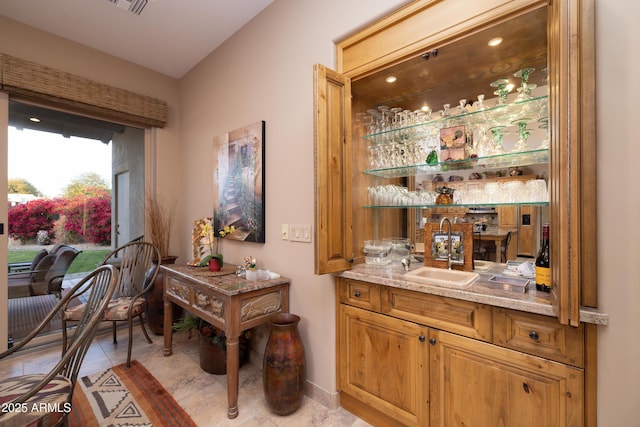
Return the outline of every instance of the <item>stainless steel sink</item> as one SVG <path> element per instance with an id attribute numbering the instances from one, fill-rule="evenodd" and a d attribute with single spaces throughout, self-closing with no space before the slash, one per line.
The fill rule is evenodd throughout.
<path id="1" fill-rule="evenodd" d="M 470 285 L 479 278 L 479 274 L 474 272 L 454 270 L 424 266 L 403 275 L 405 280 L 418 282 L 428 284 L 458 287 L 466 287 Z"/>

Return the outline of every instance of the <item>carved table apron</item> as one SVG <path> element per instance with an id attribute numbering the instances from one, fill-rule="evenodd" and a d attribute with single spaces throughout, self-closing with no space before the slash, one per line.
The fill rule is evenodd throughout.
<path id="1" fill-rule="evenodd" d="M 164 292 L 164 356 L 172 355 L 172 302 L 224 331 L 227 339 L 228 419 L 238 417 L 239 355 L 239 336 L 243 331 L 268 322 L 273 313 L 289 312 L 289 278 L 280 278 L 263 281 L 249 281 L 235 275 L 235 268 L 229 273 L 210 273 L 208 269 L 175 264 L 161 266 L 165 273 Z"/>

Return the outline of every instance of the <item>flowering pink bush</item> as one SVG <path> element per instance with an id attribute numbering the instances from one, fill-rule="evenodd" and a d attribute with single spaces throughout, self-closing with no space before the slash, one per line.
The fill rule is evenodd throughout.
<path id="1" fill-rule="evenodd" d="M 77 196 L 72 198 L 58 199 L 39 199 L 10 208 L 8 215 L 9 231 L 10 238 L 20 239 L 23 243 L 36 238 L 38 231 L 45 230 L 51 239 L 55 238 L 54 225 L 60 217 L 64 218 L 64 227 L 66 242 L 88 242 L 108 246 L 111 242 L 111 197 L 108 191 L 104 190 L 91 197 Z"/>
<path id="2" fill-rule="evenodd" d="M 38 231 L 43 230 L 47 231 L 51 238 L 54 222 L 57 218 L 59 209 L 59 202 L 55 199 L 37 199 L 26 203 L 17 205 L 9 209 L 8 214 L 8 228 L 9 236 L 22 242 L 36 239 Z"/>
<path id="3" fill-rule="evenodd" d="M 66 199 L 66 205 L 64 211 L 66 217 L 65 230 L 68 235 L 74 236 L 83 241 L 103 245 L 109 245 L 111 242 L 111 197 L 106 190 L 92 197 L 77 196 L 70 199 Z"/>

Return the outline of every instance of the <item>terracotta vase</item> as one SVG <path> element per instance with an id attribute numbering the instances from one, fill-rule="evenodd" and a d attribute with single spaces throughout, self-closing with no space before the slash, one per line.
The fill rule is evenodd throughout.
<path id="1" fill-rule="evenodd" d="M 304 394 L 304 383 L 306 378 L 304 346 L 298 330 L 299 316 L 287 313 L 282 313 L 273 316 L 271 320 L 271 329 L 265 351 L 263 368 L 264 382 L 264 391 L 268 405 L 273 412 L 279 415 L 288 415 L 296 411 L 301 405 Z"/>
<path id="2" fill-rule="evenodd" d="M 212 342 L 209 338 L 199 335 L 199 346 L 200 366 L 202 370 L 209 373 L 219 375 L 226 374 L 226 351 L 220 348 L 220 346 Z"/>
<path id="3" fill-rule="evenodd" d="M 164 274 L 162 270 L 160 270 L 157 275 L 152 289 L 147 295 L 146 322 L 152 332 L 156 335 L 163 335 L 164 315 L 164 302 L 163 298 L 164 282 Z M 176 321 L 182 317 L 182 309 L 174 304 L 173 311 L 173 320 Z M 163 258 L 161 262 L 164 265 L 176 264 L 177 256 L 169 256 Z"/>
<path id="4" fill-rule="evenodd" d="M 202 370 L 211 374 L 222 375 L 226 374 L 226 360 L 227 352 L 221 348 L 218 344 L 212 342 L 210 338 L 204 336 L 199 334 L 199 348 L 200 366 Z M 249 340 L 244 335 L 240 337 L 239 344 L 239 366 L 242 366 L 249 361 L 250 349 Z"/>

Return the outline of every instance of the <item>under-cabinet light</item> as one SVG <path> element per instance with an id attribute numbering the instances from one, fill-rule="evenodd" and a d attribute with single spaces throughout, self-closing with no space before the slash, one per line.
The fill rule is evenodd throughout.
<path id="1" fill-rule="evenodd" d="M 36 117 L 31 117 L 28 119 L 32 122 L 39 123 L 40 121 L 40 119 Z"/>
<path id="2" fill-rule="evenodd" d="M 392 75 L 393 76 L 389 76 L 385 79 L 387 83 L 392 83 L 396 81 L 397 79 L 397 77 Z"/>
<path id="3" fill-rule="evenodd" d="M 498 37 L 497 37 L 490 39 L 487 44 L 489 45 L 488 46 L 494 47 L 497 46 L 502 43 L 503 39 L 504 38 Z"/>

